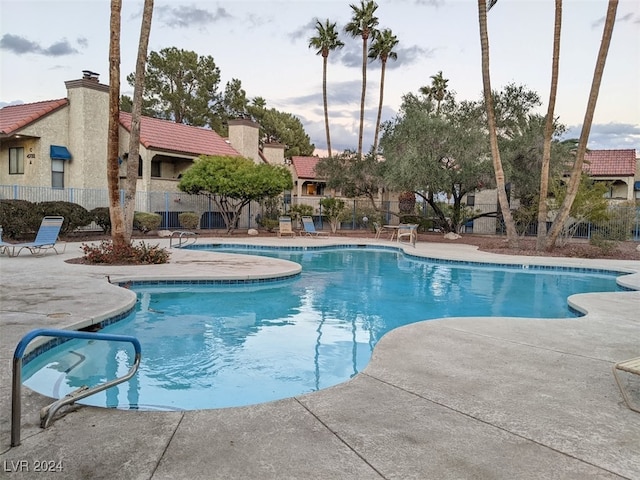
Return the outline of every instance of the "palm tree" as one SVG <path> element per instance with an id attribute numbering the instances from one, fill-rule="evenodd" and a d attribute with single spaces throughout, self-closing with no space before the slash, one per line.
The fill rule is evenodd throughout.
<path id="1" fill-rule="evenodd" d="M 316 36 L 309 39 L 309 48 L 316 48 L 316 55 L 321 55 L 323 59 L 323 98 L 326 136 L 328 153 L 330 158 L 332 155 L 331 148 L 327 99 L 327 67 L 329 52 L 343 47 L 344 43 L 338 38 L 338 33 L 336 30 L 336 23 L 332 23 L 327 19 L 324 25 L 318 20 L 316 22 Z"/>
<path id="2" fill-rule="evenodd" d="M 251 99 L 251 106 L 262 109 L 266 108 L 267 103 L 265 98 L 263 97 L 258 96 Z"/>
<path id="3" fill-rule="evenodd" d="M 134 90 L 132 102 L 130 139 L 129 144 L 129 155 L 127 163 L 124 204 L 125 242 L 130 243 L 133 230 L 133 221 L 135 210 L 136 189 L 138 176 L 138 165 L 140 138 L 140 118 L 142 114 L 142 106 L 145 77 L 147 54 L 154 3 L 154 0 L 145 0 L 144 3 L 136 67 Z"/>
<path id="4" fill-rule="evenodd" d="M 122 0 L 111 0 L 110 27 L 109 62 L 109 112 L 107 146 L 107 177 L 109 196 L 109 207 L 112 230 L 112 240 L 114 248 L 119 249 L 124 248 L 127 244 L 124 234 L 124 218 L 119 196 L 119 164 L 118 160 L 119 146 L 119 111 L 120 89 L 120 35 Z"/>
<path id="5" fill-rule="evenodd" d="M 396 37 L 389 28 L 384 30 L 375 32 L 372 43 L 369 49 L 368 57 L 373 60 L 379 59 L 381 63 L 380 95 L 377 116 L 373 149 L 374 155 L 377 154 L 378 146 L 378 141 L 383 103 L 384 85 L 386 66 L 388 59 L 397 60 L 397 53 L 393 50 L 399 43 Z"/>
<path id="6" fill-rule="evenodd" d="M 441 102 L 446 98 L 448 92 L 447 85 L 449 80 L 444 78 L 441 70 L 435 75 L 431 75 L 431 86 L 424 86 L 419 89 L 420 93 L 426 96 L 430 100 L 434 100 L 437 102 L 436 115 L 439 115 Z"/>
<path id="7" fill-rule="evenodd" d="M 579 141 L 575 160 L 567 188 L 567 194 L 564 200 L 548 234 L 545 248 L 549 250 L 553 249 L 557 238 L 563 228 L 577 194 L 582 172 L 582 168 L 596 105 L 600 86 L 615 22 L 618 0 L 609 0 L 601 44 L 597 59 L 589 97 Z"/>
<path id="8" fill-rule="evenodd" d="M 549 185 L 549 170 L 551 151 L 551 144 L 554 127 L 554 112 L 556 99 L 558 80 L 562 14 L 562 0 L 555 0 L 555 18 L 551 83 L 548 108 L 545 123 L 543 150 L 538 212 L 538 223 L 536 249 L 541 251 L 544 247 L 547 230 L 546 224 L 548 209 L 547 200 Z"/>
<path id="9" fill-rule="evenodd" d="M 496 129 L 496 121 L 491 88 L 489 65 L 489 45 L 487 27 L 487 0 L 478 0 L 479 23 L 482 58 L 482 66 L 483 86 L 485 105 L 487 116 L 490 144 L 496 183 L 498 199 L 507 232 L 507 240 L 511 248 L 517 248 L 518 242 L 518 236 L 514 221 L 512 217 L 506 192 L 504 171 L 502 165 L 498 144 Z M 490 6 L 494 5 L 493 1 Z"/>
<path id="10" fill-rule="evenodd" d="M 344 28 L 345 32 L 354 38 L 361 37 L 363 42 L 362 51 L 362 86 L 360 112 L 360 121 L 357 156 L 362 158 L 362 150 L 364 123 L 364 114 L 366 90 L 366 80 L 367 48 L 368 40 L 373 34 L 378 23 L 378 18 L 374 15 L 378 6 L 373 0 L 367 1 L 361 0 L 359 7 L 352 4 L 350 5 L 353 15 L 351 20 Z"/>

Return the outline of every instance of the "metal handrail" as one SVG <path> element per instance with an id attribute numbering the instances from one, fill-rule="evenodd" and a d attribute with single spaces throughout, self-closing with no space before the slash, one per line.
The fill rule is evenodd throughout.
<path id="1" fill-rule="evenodd" d="M 196 234 L 195 232 L 187 231 L 176 230 L 171 232 L 170 239 L 170 248 L 173 248 L 173 243 L 174 235 L 178 234 L 178 241 L 177 248 L 183 247 L 183 236 L 190 236 L 190 238 L 184 240 L 184 246 L 192 244 L 195 244 L 197 240 L 195 236 Z"/>
<path id="2" fill-rule="evenodd" d="M 89 388 L 85 386 L 72 392 L 41 410 L 41 428 L 48 427 L 52 418 L 59 409 L 64 406 L 128 380 L 137 372 L 141 359 L 141 345 L 137 338 L 130 336 L 67 330 L 45 329 L 36 329 L 26 334 L 19 342 L 14 353 L 13 362 L 11 443 L 11 447 L 20 446 L 21 398 L 22 372 L 22 359 L 29 343 L 34 339 L 39 336 L 127 342 L 132 343 L 135 350 L 135 357 L 133 365 L 127 374 L 105 383 Z"/>

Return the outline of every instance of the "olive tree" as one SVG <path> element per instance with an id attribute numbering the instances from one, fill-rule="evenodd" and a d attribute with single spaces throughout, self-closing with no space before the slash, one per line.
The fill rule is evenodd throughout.
<path id="1" fill-rule="evenodd" d="M 202 156 L 197 158 L 192 166 L 184 172 L 178 186 L 180 190 L 188 193 L 208 195 L 213 201 L 222 216 L 229 234 L 236 228 L 243 208 L 252 201 L 257 201 L 276 196 L 293 187 L 293 181 L 290 173 L 286 167 L 266 164 L 255 164 L 252 160 L 242 157 L 220 156 Z"/>

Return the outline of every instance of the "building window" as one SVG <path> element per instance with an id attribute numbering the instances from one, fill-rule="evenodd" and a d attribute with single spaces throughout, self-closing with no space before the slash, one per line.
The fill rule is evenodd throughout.
<path id="1" fill-rule="evenodd" d="M 307 191 L 306 194 L 309 195 L 316 195 L 316 185 L 312 183 L 308 183 L 306 187 Z"/>
<path id="2" fill-rule="evenodd" d="M 13 148 L 9 148 L 9 174 L 24 174 L 24 147 L 15 147 Z"/>
<path id="3" fill-rule="evenodd" d="M 468 194 L 467 197 L 467 206 L 471 207 L 474 206 L 475 206 L 475 195 Z"/>
<path id="4" fill-rule="evenodd" d="M 58 159 L 52 159 L 51 163 L 52 173 L 52 188 L 57 188 L 61 189 L 64 188 L 64 165 L 65 161 Z"/>

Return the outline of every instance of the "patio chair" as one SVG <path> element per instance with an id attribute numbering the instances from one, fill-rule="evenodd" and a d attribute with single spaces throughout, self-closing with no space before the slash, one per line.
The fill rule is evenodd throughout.
<path id="1" fill-rule="evenodd" d="M 312 217 L 308 216 L 303 216 L 302 218 L 303 228 L 305 235 L 318 237 L 323 236 L 328 236 L 328 234 L 324 232 L 316 230 Z"/>
<path id="2" fill-rule="evenodd" d="M 416 243 L 417 237 L 417 230 L 418 224 L 400 224 L 398 227 L 397 241 L 400 243 L 410 243 L 414 248 Z M 408 236 L 408 241 L 406 242 L 402 240 L 407 238 Z"/>
<path id="3" fill-rule="evenodd" d="M 279 238 L 283 235 L 290 235 L 295 238 L 295 233 L 292 228 L 292 221 L 291 217 L 281 216 L 283 217 L 279 217 L 279 229 L 277 234 Z"/>
<path id="4" fill-rule="evenodd" d="M 375 230 L 375 238 L 376 240 L 380 238 L 381 234 L 386 233 L 388 233 L 388 231 L 384 226 L 377 222 L 373 222 L 373 223 Z"/>
<path id="5" fill-rule="evenodd" d="M 44 255 L 49 249 L 59 253 L 56 247 L 58 236 L 64 220 L 63 216 L 47 216 L 43 218 L 35 239 L 33 242 L 19 243 L 13 244 L 2 242 L 2 252 L 10 256 L 18 256 L 23 249 L 28 249 L 32 255 Z M 66 248 L 66 244 L 64 244 L 62 251 Z"/>
<path id="6" fill-rule="evenodd" d="M 640 413 L 640 406 L 635 405 L 632 401 L 628 392 L 623 386 L 622 378 L 620 376 L 620 372 L 625 372 L 629 374 L 640 376 L 640 357 L 620 362 L 614 365 L 613 370 L 614 377 L 621 392 L 624 400 L 628 407 L 629 408 L 634 411 Z"/>

